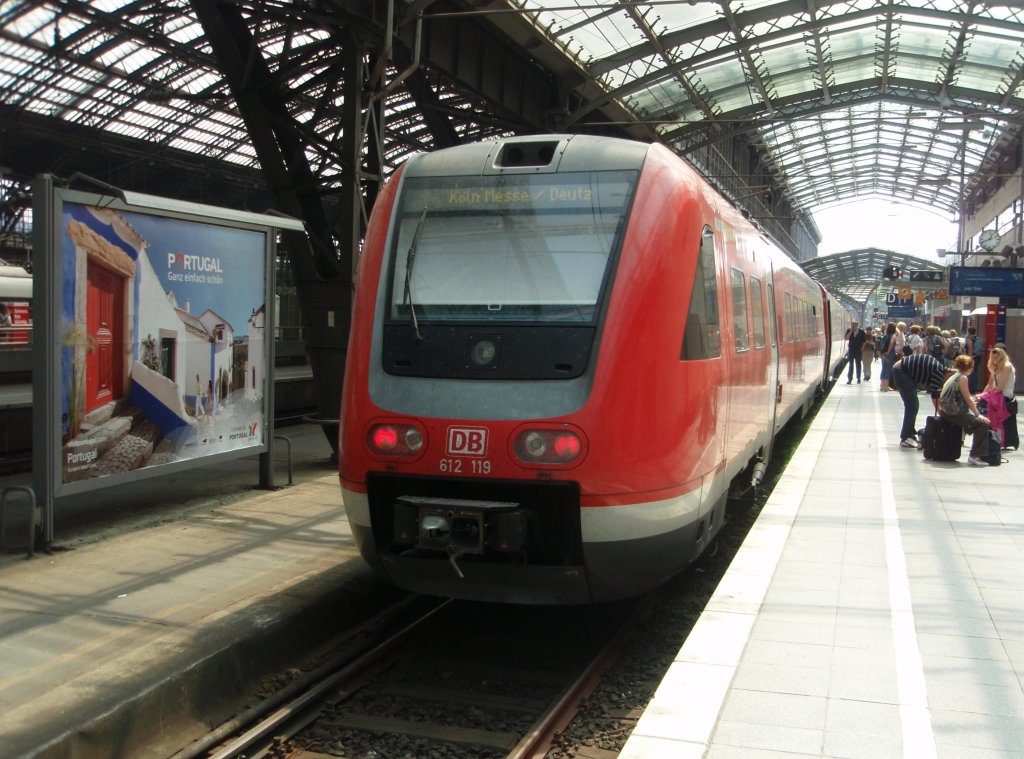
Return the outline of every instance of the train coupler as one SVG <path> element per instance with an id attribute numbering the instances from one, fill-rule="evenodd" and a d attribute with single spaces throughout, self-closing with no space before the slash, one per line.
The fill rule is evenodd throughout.
<path id="1" fill-rule="evenodd" d="M 513 553 L 520 551 L 526 543 L 526 531 L 527 515 L 518 503 L 510 502 L 438 498 L 418 496 L 399 496 L 394 503 L 394 538 L 397 543 L 414 545 L 416 549 L 446 553 L 460 575 L 461 571 L 453 562 L 466 555 L 482 555 L 486 552 Z"/>

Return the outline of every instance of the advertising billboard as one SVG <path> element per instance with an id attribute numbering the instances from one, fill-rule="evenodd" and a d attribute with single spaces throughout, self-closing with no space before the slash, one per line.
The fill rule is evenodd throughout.
<path id="1" fill-rule="evenodd" d="M 45 360 L 37 364 L 34 398 L 46 403 L 46 422 L 36 422 L 37 438 L 48 449 L 39 463 L 48 473 L 52 495 L 92 489 L 224 458 L 265 452 L 272 432 L 273 276 L 276 218 L 140 195 L 96 195 L 47 186 L 46 200 L 36 199 L 36 222 L 45 230 L 37 240 L 37 288 L 42 278 L 41 303 Z"/>

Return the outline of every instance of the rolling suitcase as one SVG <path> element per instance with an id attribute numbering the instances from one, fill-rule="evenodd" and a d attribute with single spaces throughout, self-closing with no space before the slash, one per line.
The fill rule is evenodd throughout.
<path id="1" fill-rule="evenodd" d="M 925 426 L 921 441 L 924 458 L 937 461 L 953 461 L 958 460 L 961 454 L 962 438 L 962 428 L 948 422 L 937 416 L 927 416 L 925 422 Z"/>

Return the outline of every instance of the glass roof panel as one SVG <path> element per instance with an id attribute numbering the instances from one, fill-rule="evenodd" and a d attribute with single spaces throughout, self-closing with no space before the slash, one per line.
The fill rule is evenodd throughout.
<path id="1" fill-rule="evenodd" d="M 817 82 L 821 81 L 815 72 L 809 72 L 805 69 L 801 69 L 782 74 L 777 73 L 771 77 L 772 93 L 774 97 L 785 98 L 807 92 L 809 84 L 808 80 L 809 76 Z"/>
<path id="2" fill-rule="evenodd" d="M 721 60 L 715 63 L 700 68 L 694 72 L 694 77 L 703 87 L 712 92 L 722 88 L 727 88 L 745 82 L 744 66 L 740 60 L 733 58 L 726 60 Z"/>
<path id="3" fill-rule="evenodd" d="M 1024 98 L 1024 80 L 1018 75 L 1024 56 L 1024 7 L 1019 3 L 970 3 L 965 0 L 902 0 L 898 4 L 861 0 L 811 4 L 780 0 L 508 0 L 528 14 L 593 82 L 588 85 L 654 128 L 681 151 L 715 138 L 706 121 L 712 118 L 746 133 L 772 166 L 785 171 L 790 196 L 832 202 L 846 193 L 889 191 L 933 202 L 940 189 L 916 182 L 972 172 L 1019 114 L 1019 102 L 1003 104 L 1010 85 Z M 0 8 L 0 104 L 167 144 L 249 165 L 257 163 L 243 123 L 188 0 L 27 0 Z M 299 4 L 236 0 L 244 16 L 249 18 L 270 70 L 289 73 L 283 92 L 289 112 L 308 124 L 310 161 L 327 177 L 345 174 L 329 147 L 338 128 L 339 92 L 325 109 L 323 67 L 335 64 L 330 29 L 321 16 L 305 18 Z M 402 88 L 388 98 L 390 133 L 384 149 L 389 161 L 433 144 L 415 103 Z M 500 128 L 471 114 L 481 105 L 475 97 L 438 84 L 438 101 L 467 115 L 452 122 L 467 138 L 494 133 Z M 968 117 L 982 120 L 987 131 L 945 131 L 938 124 Z M 648 33 L 658 35 L 667 55 L 663 55 Z M 887 60 L 889 80 L 882 82 L 880 68 Z M 317 14 L 330 14 L 331 2 L 318 6 Z M 956 192 L 943 188 L 943 202 L 950 202 Z"/>
<path id="4" fill-rule="evenodd" d="M 757 46 L 758 55 L 760 59 L 770 71 L 777 72 L 792 71 L 798 69 L 806 71 L 808 58 L 811 52 L 803 40 L 798 40 L 791 44 L 768 46 Z"/>

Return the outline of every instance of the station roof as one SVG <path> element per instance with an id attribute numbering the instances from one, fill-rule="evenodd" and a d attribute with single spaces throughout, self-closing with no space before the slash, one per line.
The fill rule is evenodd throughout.
<path id="1" fill-rule="evenodd" d="M 900 2 L 803 0 L 596 2 L 589 0 L 524 0 L 519 4 L 536 12 L 536 21 L 617 99 L 683 154 L 714 139 L 719 132 L 752 131 L 766 148 L 775 173 L 786 181 L 793 206 L 804 209 L 865 195 L 879 195 L 951 210 L 960 195 L 962 173 L 972 176 L 995 145 L 1021 128 L 1024 103 L 1024 3 L 943 0 L 904 0 Z"/>
<path id="2" fill-rule="evenodd" d="M 533 25 L 546 48 L 546 60 L 559 53 L 578 76 L 565 86 L 588 94 L 563 122 L 569 130 L 586 124 L 603 104 L 619 103 L 634 123 L 643 124 L 682 154 L 718 144 L 724 135 L 749 134 L 795 208 L 805 210 L 875 194 L 946 210 L 953 210 L 965 184 L 1024 124 L 1024 3 L 963 0 L 842 0 L 483 0 L 473 3 L 396 0 L 398 11 L 442 22 L 446 15 L 475 15 L 500 29 L 511 23 Z M 189 0 L 27 0 L 5 4 L 0 12 L 0 104 L 248 167 L 258 162 L 235 102 Z M 335 20 L 357 5 L 335 0 L 293 3 L 274 0 L 237 0 L 275 76 L 286 81 L 290 112 L 318 135 L 305 146 L 322 182 L 343 174 L 330 147 L 339 130 L 338 106 Z M 389 128 L 383 151 L 386 174 L 413 151 L 431 149 L 433 141 L 412 98 L 400 87 L 387 100 Z M 489 121 L 477 95 L 437 79 L 438 107 L 463 116 L 454 124 L 461 140 L 479 139 L 502 133 L 508 126 Z"/>
<path id="3" fill-rule="evenodd" d="M 906 274 L 913 270 L 930 271 L 943 271 L 945 267 L 940 263 L 876 248 L 864 248 L 820 257 L 802 263 L 803 268 L 829 291 L 844 301 L 855 310 L 866 302 L 873 292 L 882 285 L 895 286 L 894 282 L 882 280 L 883 269 L 888 266 L 900 267 Z"/>

